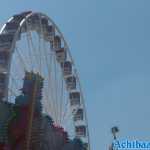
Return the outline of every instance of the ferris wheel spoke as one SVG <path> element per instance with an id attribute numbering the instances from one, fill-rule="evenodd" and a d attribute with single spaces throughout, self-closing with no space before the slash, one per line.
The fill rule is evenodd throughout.
<path id="1" fill-rule="evenodd" d="M 51 95 L 49 96 L 52 96 L 52 100 L 54 108 L 55 112 L 54 110 L 55 116 L 55 120 L 57 123 L 57 107 L 56 103 L 55 90 L 55 85 L 56 87 L 55 83 L 54 76 L 55 75 L 51 74 L 51 79 L 49 84 L 52 84 L 50 85 L 51 91 Z M 53 62 L 52 60 L 52 65 L 54 62 L 54 58 L 52 58 Z M 54 68 L 51 69 L 53 69 L 52 71 L 54 74 Z"/>
<path id="2" fill-rule="evenodd" d="M 18 58 L 21 63 L 21 65 L 24 65 L 22 66 L 24 71 L 25 71 L 27 67 L 24 59 L 23 58 L 23 57 L 20 53 L 18 47 L 17 46 L 15 47 L 18 57 Z M 18 65 L 20 65 L 19 63 Z M 21 67 L 20 66 L 20 68 L 21 68 Z"/>
<path id="3" fill-rule="evenodd" d="M 49 94 L 49 89 L 48 91 L 49 88 L 44 89 L 46 90 L 45 94 L 46 98 L 45 97 L 46 101 L 44 101 L 48 103 L 44 103 L 44 106 L 48 107 L 47 108 L 47 112 L 49 115 L 49 110 L 51 112 L 50 115 L 54 116 L 54 110 L 55 112 L 54 107 L 51 103 L 51 102 L 48 92 Z"/>
<path id="4" fill-rule="evenodd" d="M 31 39 L 30 35 L 31 36 L 29 33 L 29 29 L 27 21 L 26 22 L 26 28 L 27 26 L 26 34 L 26 38 L 28 49 L 28 57 L 30 61 L 31 65 L 31 70 L 33 71 L 34 67 L 33 60 L 34 62 L 32 55 L 32 50 L 33 50 L 30 43 L 30 37 Z"/>
<path id="5" fill-rule="evenodd" d="M 68 131 L 69 128 L 69 136 L 72 140 L 75 136 L 74 134 L 75 132 L 75 131 L 73 127 L 74 125 L 70 122 L 69 124 L 68 121 L 65 125 L 65 127 Z"/>
<path id="6" fill-rule="evenodd" d="M 53 72 L 52 68 L 53 69 L 52 67 L 53 63 L 53 58 L 54 60 L 53 52 L 51 55 L 50 67 L 49 65 L 48 70 L 48 75 L 49 73 L 48 78 L 48 82 L 49 92 L 49 96 L 52 98 L 48 100 L 51 101 L 51 102 L 53 105 L 55 120 L 57 117 L 56 108 L 55 97 L 54 92 L 54 88 L 53 83 L 54 85 L 53 81 L 54 83 L 52 72 Z"/>
<path id="7" fill-rule="evenodd" d="M 69 128 L 69 126 L 74 126 L 74 120 L 73 122 L 74 119 L 73 114 L 72 116 L 71 111 L 68 111 L 68 113 L 64 118 L 63 123 L 65 123 L 66 128 Z M 69 121 L 68 122 L 68 120 L 69 120 Z"/>
<path id="8" fill-rule="evenodd" d="M 16 78 L 15 78 L 11 75 L 10 74 L 11 85 L 12 83 L 15 87 L 15 89 L 18 89 L 19 84 L 18 83 Z"/>
<path id="9" fill-rule="evenodd" d="M 19 95 L 20 92 L 19 91 L 22 87 L 18 84 L 22 82 L 16 78 L 14 78 L 11 74 L 10 77 L 10 82 L 9 85 L 10 83 L 8 90 L 8 95 L 10 96 L 11 95 L 15 96 Z M 12 100 L 10 99 L 8 100 L 12 102 Z M 14 102 L 13 101 L 13 103 L 14 103 Z"/>
<path id="10" fill-rule="evenodd" d="M 35 53 L 31 55 L 33 56 L 35 61 L 34 66 L 36 69 L 35 70 L 37 69 L 37 72 L 38 70 L 40 74 L 41 72 L 40 73 L 41 69 L 41 63 L 40 65 L 41 59 L 41 55 L 37 55 L 37 51 L 38 47 L 37 49 L 34 44 L 33 39 L 31 32 L 32 31 L 28 31 L 29 37 L 30 41 L 29 39 L 30 42 L 29 42 L 31 46 L 29 47 L 31 47 L 33 52 Z M 37 44 L 42 45 L 40 43 Z M 40 39 L 39 42 L 41 42 Z M 39 51 L 40 51 L 40 50 L 39 49 Z M 38 58 L 38 56 L 39 56 L 39 57 Z M 38 68 L 36 68 L 36 67 L 37 67 Z"/>
<path id="11" fill-rule="evenodd" d="M 51 94 L 50 83 L 50 77 L 51 75 L 49 70 L 49 74 L 47 74 L 48 81 L 47 86 L 45 89 L 45 93 L 47 102 L 48 102 L 51 107 L 50 108 L 52 114 L 55 110 L 53 109 L 54 107 L 51 100 L 49 99 L 53 99 L 53 95 L 49 95 Z M 47 59 L 45 57 L 47 57 L 47 55 L 46 54 L 44 58 Z M 47 67 L 49 67 L 48 64 L 47 65 L 46 63 Z M 44 71 L 43 70 L 43 72 L 44 72 Z"/>
<path id="12" fill-rule="evenodd" d="M 60 124 L 62 124 L 62 119 L 63 113 L 67 108 L 65 106 L 66 99 L 65 98 L 66 95 L 65 90 L 65 86 L 64 81 L 62 75 L 60 81 L 61 79 L 60 83 L 61 81 L 60 90 L 60 106 L 59 111 L 60 109 Z"/>
<path id="13" fill-rule="evenodd" d="M 69 130 L 69 136 L 72 140 L 73 137 L 75 137 L 75 131 L 74 127 L 73 116 L 68 113 L 68 117 L 65 117 L 64 122 L 63 123 L 66 130 Z"/>
<path id="14" fill-rule="evenodd" d="M 45 58 L 45 61 L 47 68 L 49 80 L 48 85 L 49 87 L 52 87 L 53 86 L 49 84 L 52 84 L 52 81 L 50 77 L 51 77 L 51 69 L 50 71 L 51 67 L 50 69 L 51 63 L 50 61 L 50 67 L 49 64 L 48 59 L 49 61 L 48 56 L 50 55 L 47 54 L 49 50 L 50 49 L 46 49 L 48 48 L 46 47 L 44 39 L 42 40 L 43 42 L 42 41 L 43 45 L 42 43 L 43 47 L 43 50 Z M 58 111 L 57 96 L 56 94 L 55 96 L 55 100 L 53 94 L 54 89 L 53 91 L 52 88 L 51 89 L 52 91 L 51 95 L 49 96 L 52 97 L 54 110 L 55 118 L 55 120 L 58 124 L 58 112 L 56 111 Z M 42 35 L 43 35 L 43 28 L 41 23 L 41 19 L 40 22 L 40 27 Z M 55 71 L 57 70 L 54 70 L 55 74 L 57 73 Z M 54 56 L 54 54 L 52 58 L 51 56 L 51 60 Z M 56 92 L 58 90 L 55 89 Z M 56 82 L 55 85 L 56 87 Z M 55 60 L 54 58 L 53 60 Z M 54 63 L 55 65 L 55 62 Z"/>
<path id="15" fill-rule="evenodd" d="M 59 113 L 60 117 L 59 120 L 60 125 L 62 123 L 61 121 L 62 117 L 61 119 L 62 115 L 63 106 L 64 96 L 64 92 L 63 94 L 64 90 L 64 87 L 63 89 L 64 85 L 63 78 L 61 81 L 60 89 L 61 87 L 60 92 L 60 100 Z"/>
<path id="16" fill-rule="evenodd" d="M 70 109 L 64 109 L 63 112 L 62 117 L 62 121 L 63 123 L 65 119 L 67 114 L 68 114 L 69 110 Z M 69 101 L 68 97 L 65 104 L 64 103 L 64 108 L 68 108 L 70 104 Z"/>
<path id="17" fill-rule="evenodd" d="M 16 52 L 13 56 L 13 59 L 17 61 L 12 62 L 15 63 L 16 66 L 13 68 L 17 67 L 16 68 L 20 67 L 18 68 L 22 70 L 21 71 L 25 72 L 26 71 L 30 68 L 30 62 L 28 57 L 26 56 L 25 51 L 26 50 L 24 50 L 20 47 L 22 46 L 18 44 L 15 48 Z"/>
<path id="18" fill-rule="evenodd" d="M 58 104 L 58 89 L 57 85 L 58 87 L 57 82 L 57 78 L 56 65 L 56 59 L 54 59 L 54 75 L 55 89 L 55 98 L 56 106 L 57 114 L 57 118 L 56 119 L 58 123 L 58 116 L 59 118 L 58 113 L 58 107 L 59 109 Z"/>
<path id="19" fill-rule="evenodd" d="M 46 64 L 47 65 L 47 69 L 48 73 L 47 72 L 48 76 L 48 81 L 46 90 L 47 89 L 45 92 L 46 92 L 46 95 L 48 95 L 47 98 L 48 103 L 53 107 L 50 107 L 51 110 L 48 110 L 53 113 L 55 119 L 56 117 L 56 109 L 55 109 L 56 107 L 55 103 L 53 102 L 55 102 L 54 97 L 54 92 L 52 80 L 51 77 L 52 79 L 51 71 L 51 69 L 50 71 L 52 64 L 53 56 L 51 53 L 50 57 L 50 61 L 51 59 L 50 64 L 48 64 L 48 60 Z M 45 56 L 45 60 L 47 60 L 47 56 L 46 54 Z"/>
<path id="20" fill-rule="evenodd" d="M 10 88 L 7 89 L 10 91 L 10 96 L 13 96 L 17 97 L 17 95 L 15 91 L 14 91 Z"/>
<path id="21" fill-rule="evenodd" d="M 68 106 L 69 105 L 68 94 L 67 94 L 65 89 L 66 89 L 65 85 L 66 86 L 64 83 L 63 76 L 61 77 L 62 79 L 61 92 L 61 96 L 59 97 L 63 100 L 61 100 L 60 111 L 61 109 L 60 113 L 61 119 L 60 120 L 62 121 L 60 121 L 62 125 L 64 123 L 64 119 L 68 111 L 67 105 Z"/>
<path id="22" fill-rule="evenodd" d="M 39 33 L 39 35 L 38 38 L 39 36 L 38 41 L 39 45 L 37 49 L 38 49 L 38 52 L 41 57 L 41 35 Z M 39 71 L 41 75 L 42 69 L 41 58 L 40 56 L 38 62 L 39 60 Z"/>
<path id="23" fill-rule="evenodd" d="M 68 114 L 70 115 L 67 114 L 71 112 L 67 109 L 68 110 L 64 112 L 62 119 L 62 124 L 66 124 L 66 120 L 67 122 L 72 116 L 72 114 Z"/>

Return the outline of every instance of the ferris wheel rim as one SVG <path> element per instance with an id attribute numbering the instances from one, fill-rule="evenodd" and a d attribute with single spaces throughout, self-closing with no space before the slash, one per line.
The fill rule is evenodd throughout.
<path id="1" fill-rule="evenodd" d="M 81 94 L 81 99 L 84 109 L 85 119 L 85 123 L 87 127 L 87 135 L 88 139 L 89 149 L 90 150 L 90 139 L 89 134 L 88 121 L 87 116 L 85 103 L 82 90 L 81 84 L 77 70 L 75 66 L 75 64 L 72 56 L 68 45 L 62 33 L 59 29 L 58 27 L 52 19 L 46 15 L 40 12 L 32 12 L 26 16 L 20 23 L 18 28 L 14 36 L 12 44 L 10 51 L 11 51 L 11 55 L 13 54 L 13 50 L 15 50 L 15 45 L 17 41 L 18 35 L 19 37 L 19 31 L 20 33 L 21 29 L 26 22 L 30 17 L 34 15 L 38 15 L 39 17 L 44 16 L 49 21 L 50 21 L 55 28 L 56 30 L 59 34 L 64 43 L 65 48 L 69 57 L 74 68 L 74 72 L 79 85 L 79 90 Z M 13 18 L 12 16 L 3 26 L 1 29 L 0 34 L 2 34 L 5 28 L 6 24 L 6 23 L 10 22 Z M 9 65 L 8 71 L 10 71 L 10 67 Z M 9 60 L 10 62 L 8 63 L 11 63 L 11 60 Z M 8 76 L 9 78 L 9 74 L 8 72 Z"/>

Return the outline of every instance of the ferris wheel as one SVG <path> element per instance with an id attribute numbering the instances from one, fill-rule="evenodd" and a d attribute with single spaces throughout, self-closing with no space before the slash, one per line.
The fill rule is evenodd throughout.
<path id="1" fill-rule="evenodd" d="M 34 72 L 40 74 L 44 79 L 44 85 L 42 93 L 43 96 L 42 101 L 43 109 L 43 113 L 50 115 L 54 121 L 57 126 L 62 126 L 68 133 L 70 138 L 79 138 L 87 145 L 87 149 L 90 150 L 89 133 L 88 129 L 88 125 L 85 106 L 83 95 L 78 75 L 75 66 L 73 59 L 70 53 L 69 48 L 62 34 L 56 25 L 49 17 L 44 14 L 40 13 L 36 13 L 29 11 L 17 14 L 10 18 L 3 26 L 0 32 L 0 101 L 5 101 L 13 103 L 16 96 L 18 96 L 23 85 L 23 79 L 26 72 Z"/>

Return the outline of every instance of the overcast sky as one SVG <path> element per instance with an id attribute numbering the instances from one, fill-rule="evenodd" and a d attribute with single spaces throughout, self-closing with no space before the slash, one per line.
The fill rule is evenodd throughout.
<path id="1" fill-rule="evenodd" d="M 39 11 L 44 13 L 51 17 L 59 27 L 68 42 L 79 73 L 85 96 L 89 122 L 89 126 L 91 138 L 91 144 L 92 150 L 106 150 L 111 140 L 110 128 L 115 125 L 118 125 L 120 129 L 119 137 L 122 138 L 148 140 L 150 139 L 150 58 L 150 0 L 19 0 L 2 0 L 0 7 L 0 24 L 5 23 L 8 18 L 14 14 L 27 10 Z"/>

